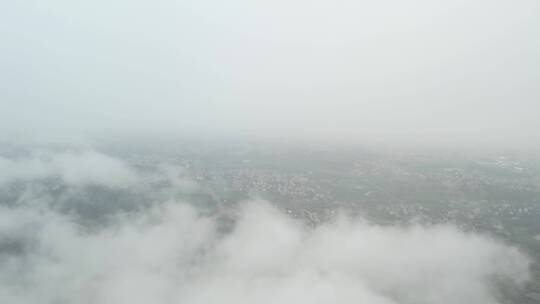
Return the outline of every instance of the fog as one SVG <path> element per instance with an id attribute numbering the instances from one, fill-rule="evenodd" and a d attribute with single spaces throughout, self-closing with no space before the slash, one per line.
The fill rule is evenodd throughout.
<path id="1" fill-rule="evenodd" d="M 96 137 L 148 136 L 175 137 L 241 138 L 336 143 L 365 143 L 515 147 L 523 149 L 537 147 L 539 123 L 540 6 L 537 1 L 393 1 L 274 1 L 266 3 L 247 1 L 127 1 L 123 0 L 78 2 L 54 0 L 50 1 L 3 1 L 0 8 L 2 47 L 0 51 L 1 138 L 5 140 L 84 142 Z"/>

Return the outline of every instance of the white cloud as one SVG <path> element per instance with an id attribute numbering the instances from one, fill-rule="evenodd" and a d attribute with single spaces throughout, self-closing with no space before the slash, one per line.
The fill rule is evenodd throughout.
<path id="1" fill-rule="evenodd" d="M 235 228 L 229 233 L 219 232 L 214 218 L 201 216 L 188 204 L 168 203 L 139 214 L 119 218 L 115 225 L 92 232 L 82 230 L 66 216 L 24 208 L 4 209 L 0 212 L 1 242 L 19 242 L 22 254 L 0 253 L 0 302 L 5 303 L 181 303 L 193 304 L 198 303 L 366 303 L 375 304 L 416 303 L 498 303 L 490 287 L 492 277 L 504 277 L 517 284 L 523 284 L 528 278 L 529 259 L 514 248 L 478 235 L 464 233 L 451 226 L 382 227 L 343 218 L 316 228 L 308 228 L 299 221 L 291 219 L 264 202 L 251 202 L 240 207 Z"/>
<path id="2" fill-rule="evenodd" d="M 84 151 L 80 152 L 72 152 L 54 153 L 48 152 L 21 159 L 12 159 L 0 157 L 0 185 L 14 181 L 24 181 L 40 179 L 50 177 L 59 177 L 66 183 L 70 185 L 87 185 L 94 184 L 105 185 L 111 187 L 123 187 L 132 185 L 136 183 L 138 178 L 135 172 L 126 164 L 120 160 L 94 151 Z"/>
<path id="3" fill-rule="evenodd" d="M 76 185 L 81 184 L 102 184 L 112 186 L 120 186 L 131 185 L 135 183 L 137 178 L 135 174 L 128 165 L 119 160 L 97 152 L 84 152 L 82 153 L 65 153 L 54 156 L 53 161 L 59 169 L 62 177 L 67 183 Z"/>

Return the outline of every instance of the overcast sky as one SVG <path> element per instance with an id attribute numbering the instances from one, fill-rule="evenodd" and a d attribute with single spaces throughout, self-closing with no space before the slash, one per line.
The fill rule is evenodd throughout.
<path id="1" fill-rule="evenodd" d="M 46 1 L 3 1 L 0 5 L 0 33 L 2 40 L 0 51 L 0 138 L 65 140 L 112 134 L 210 135 L 224 137 L 282 138 L 286 140 L 411 142 L 429 144 L 498 145 L 523 147 L 538 146 L 540 135 L 540 5 L 537 0 L 413 1 L 292 0 L 248 1 L 187 0 L 183 1 L 100 0 L 86 1 L 50 0 Z"/>

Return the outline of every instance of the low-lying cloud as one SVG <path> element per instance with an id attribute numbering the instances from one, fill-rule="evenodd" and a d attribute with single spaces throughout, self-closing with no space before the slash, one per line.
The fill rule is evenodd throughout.
<path id="1" fill-rule="evenodd" d="M 137 176 L 129 166 L 120 160 L 94 151 L 80 151 L 78 152 L 68 152 L 56 153 L 44 152 L 20 158 L 7 158 L 0 156 L 0 185 L 15 181 L 26 181 L 51 177 L 57 177 L 67 184 L 80 186 L 96 184 L 112 187 L 124 187 L 134 185 L 137 181 Z"/>
<path id="2" fill-rule="evenodd" d="M 157 163 L 144 170 L 117 158 L 93 151 L 61 152 L 44 151 L 22 158 L 0 158 L 2 191 L 12 191 L 10 186 L 17 182 L 27 188 L 10 204 L 10 195 L 0 197 L 0 303 L 64 303 L 91 304 L 184 303 L 188 304 L 233 303 L 368 303 L 372 304 L 425 303 L 501 303 L 500 284 L 523 286 L 529 278 L 529 258 L 516 248 L 482 235 L 464 232 L 451 225 L 382 226 L 341 215 L 314 227 L 291 217 L 269 202 L 257 200 L 210 209 L 196 202 L 179 199 L 178 194 L 201 190 L 196 184 L 188 179 L 183 168 L 164 163 Z M 54 176 L 61 186 L 51 187 L 47 180 Z M 106 221 L 87 221 L 106 216 Z M 130 204 L 123 206 L 125 199 L 132 200 Z M 39 188 L 40 182 L 49 186 Z"/>
<path id="3" fill-rule="evenodd" d="M 200 215 L 191 205 L 169 202 L 137 214 L 119 217 L 114 225 L 91 232 L 87 231 L 67 216 L 51 212 L 44 213 L 28 208 L 2 208 L 0 215 L 0 301 L 4 303 L 238 303 L 498 303 L 494 285 L 498 279 L 520 285 L 527 281 L 529 260 L 516 249 L 482 236 L 464 233 L 451 226 L 384 227 L 342 218 L 315 228 L 307 228 L 300 220 L 293 220 L 265 202 L 248 202 L 238 210 L 235 227 L 228 234 L 219 230 L 216 218 Z"/>

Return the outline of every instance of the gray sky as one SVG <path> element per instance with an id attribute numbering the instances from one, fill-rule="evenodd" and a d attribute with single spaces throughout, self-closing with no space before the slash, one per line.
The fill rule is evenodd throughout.
<path id="1" fill-rule="evenodd" d="M 172 1 L 108 0 L 82 1 L 51 0 L 47 1 L 2 1 L 0 8 L 2 46 L 0 50 L 0 139 L 72 140 L 111 134 L 203 135 L 315 141 L 444 144 L 538 147 L 540 135 L 540 4 L 537 0 L 415 1 L 290 0 L 262 1 L 233 0 L 229 1 L 201 0 Z"/>

